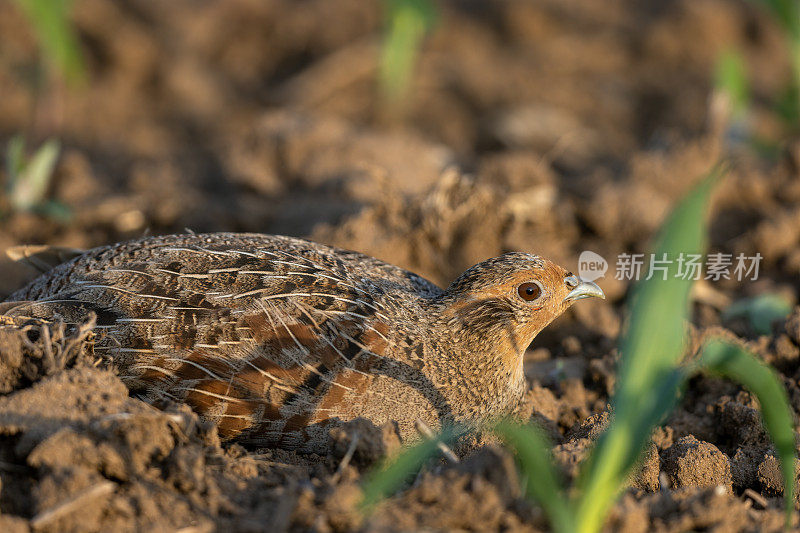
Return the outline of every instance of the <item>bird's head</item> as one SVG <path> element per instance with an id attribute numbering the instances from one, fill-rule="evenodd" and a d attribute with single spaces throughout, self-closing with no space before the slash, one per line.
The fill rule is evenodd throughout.
<path id="1" fill-rule="evenodd" d="M 580 280 L 577 276 L 548 260 L 535 255 L 520 253 L 508 253 L 501 256 L 487 260 L 468 269 L 448 287 L 443 296 L 444 312 L 450 322 L 476 334 L 485 342 L 495 342 L 500 347 L 506 345 L 509 358 L 521 355 L 537 334 L 577 300 L 590 297 L 605 298 L 603 291 L 593 282 Z"/>

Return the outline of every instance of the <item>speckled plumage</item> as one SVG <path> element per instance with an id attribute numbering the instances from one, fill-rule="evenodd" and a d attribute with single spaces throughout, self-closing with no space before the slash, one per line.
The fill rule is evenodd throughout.
<path id="1" fill-rule="evenodd" d="M 475 265 L 444 290 L 415 274 L 364 255 L 293 238 L 265 235 L 220 233 L 146 238 L 91 250 L 48 271 L 8 299 L 23 302 L 10 308 L 9 314 L 78 320 L 92 310 L 98 315 L 95 351 L 111 360 L 130 389 L 152 403 L 170 399 L 186 402 L 204 418 L 217 422 L 222 437 L 259 444 L 318 451 L 325 446 L 330 425 L 361 416 L 379 424 L 396 419 L 404 436 L 413 436 L 416 418 L 435 428 L 454 421 L 477 422 L 510 412 L 523 395 L 522 354 L 534 336 L 572 302 L 563 300 L 578 281 L 564 269 L 538 256 L 513 252 Z M 543 286 L 542 296 L 532 303 L 516 293 L 519 284 L 533 280 Z"/>

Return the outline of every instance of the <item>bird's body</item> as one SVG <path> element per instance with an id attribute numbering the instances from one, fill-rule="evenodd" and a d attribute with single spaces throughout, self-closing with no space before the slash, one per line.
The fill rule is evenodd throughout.
<path id="1" fill-rule="evenodd" d="M 220 233 L 146 238 L 90 250 L 52 269 L 10 297 L 9 314 L 76 321 L 93 311 L 97 316 L 95 353 L 109 357 L 130 389 L 153 403 L 169 400 L 184 401 L 204 417 L 217 423 L 221 436 L 246 442 L 317 451 L 325 446 L 330 425 L 361 416 L 379 424 L 395 419 L 404 436 L 412 436 L 417 418 L 433 428 L 453 422 L 478 422 L 510 412 L 523 395 L 522 354 L 533 336 L 567 307 L 579 281 L 560 267 L 531 254 L 508 254 L 474 266 L 445 290 L 415 274 L 364 255 L 289 237 Z M 541 294 L 530 303 L 521 289 L 534 279 Z"/>

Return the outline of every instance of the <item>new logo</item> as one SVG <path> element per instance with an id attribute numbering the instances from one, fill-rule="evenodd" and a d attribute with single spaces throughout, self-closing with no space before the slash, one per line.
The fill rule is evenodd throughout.
<path id="1" fill-rule="evenodd" d="M 578 264 L 578 273 L 580 278 L 587 281 L 593 281 L 604 276 L 608 269 L 608 263 L 603 257 L 596 253 L 588 250 L 585 250 L 580 254 Z"/>

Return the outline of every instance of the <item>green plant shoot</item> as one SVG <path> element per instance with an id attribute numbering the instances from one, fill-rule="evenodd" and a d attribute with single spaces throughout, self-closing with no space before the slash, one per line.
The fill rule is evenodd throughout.
<path id="1" fill-rule="evenodd" d="M 591 456 L 584 466 L 579 483 L 581 497 L 578 506 L 578 532 L 599 531 L 611 506 L 618 496 L 647 443 L 651 429 L 673 408 L 682 379 L 675 372 L 686 345 L 686 322 L 689 312 L 689 292 L 692 280 L 678 276 L 677 268 L 680 254 L 699 254 L 705 250 L 707 205 L 712 188 L 723 171 L 718 166 L 674 211 L 663 228 L 655 249 L 655 258 L 670 260 L 665 274 L 659 273 L 635 287 L 629 314 L 629 324 L 621 342 L 621 354 L 616 393 L 612 401 L 613 418 L 609 428 L 600 438 Z"/>
<path id="2" fill-rule="evenodd" d="M 45 204 L 46 195 L 52 179 L 53 174 L 60 150 L 59 142 L 52 139 L 46 142 L 27 160 L 25 156 L 25 143 L 22 135 L 17 135 L 9 141 L 6 158 L 8 178 L 7 196 L 12 209 L 16 211 L 31 211 Z"/>
<path id="3" fill-rule="evenodd" d="M 66 82 L 73 86 L 81 84 L 85 81 L 86 72 L 85 65 L 77 37 L 71 25 L 69 17 L 71 5 L 71 0 L 16 0 L 17 4 L 26 16 L 34 30 L 43 54 L 49 62 L 64 78 Z"/>
<path id="4" fill-rule="evenodd" d="M 533 426 L 523 426 L 503 422 L 494 427 L 494 431 L 515 451 L 523 474 L 528 476 L 526 487 L 528 497 L 540 503 L 550 518 L 554 530 L 560 533 L 567 533 L 575 530 L 574 518 L 557 472 L 552 462 L 551 451 L 552 445 L 541 430 Z"/>
<path id="5" fill-rule="evenodd" d="M 387 12 L 387 31 L 381 51 L 379 80 L 381 92 L 386 102 L 393 106 L 399 104 L 406 97 L 423 38 L 434 22 L 436 14 L 431 0 L 386 0 Z"/>
<path id="6" fill-rule="evenodd" d="M 731 110 L 735 118 L 741 116 L 746 112 L 750 105 L 750 94 L 748 81 L 746 73 L 744 61 L 741 54 L 734 50 L 726 50 L 718 57 L 715 69 L 715 85 L 716 89 L 726 95 L 730 101 Z"/>
<path id="7" fill-rule="evenodd" d="M 790 99 L 784 102 L 779 106 L 782 110 L 782 114 L 786 117 L 796 121 L 800 116 L 800 2 L 796 0 L 756 0 L 756 2 L 765 5 L 783 28 L 791 62 L 792 82 L 787 94 Z"/>
<path id="8" fill-rule="evenodd" d="M 741 300 L 734 303 L 724 310 L 722 316 L 726 319 L 737 317 L 745 317 L 756 333 L 765 335 L 770 333 L 774 321 L 785 318 L 790 314 L 792 307 L 790 302 L 779 294 L 769 293 Z"/>
<path id="9" fill-rule="evenodd" d="M 738 346 L 717 340 L 713 340 L 704 345 L 696 370 L 706 370 L 737 381 L 750 390 L 759 400 L 763 422 L 773 441 L 780 460 L 784 484 L 784 496 L 787 526 L 791 516 L 795 486 L 796 455 L 793 417 L 787 394 L 774 371 L 747 351 Z"/>
<path id="10" fill-rule="evenodd" d="M 425 439 L 413 446 L 407 448 L 398 455 L 390 460 L 386 461 L 368 475 L 362 487 L 364 497 L 361 503 L 362 510 L 368 510 L 382 499 L 393 492 L 411 476 L 417 473 L 420 469 L 436 452 L 440 443 L 452 441 L 465 432 L 463 427 L 451 426 L 442 431 L 436 438 Z"/>

